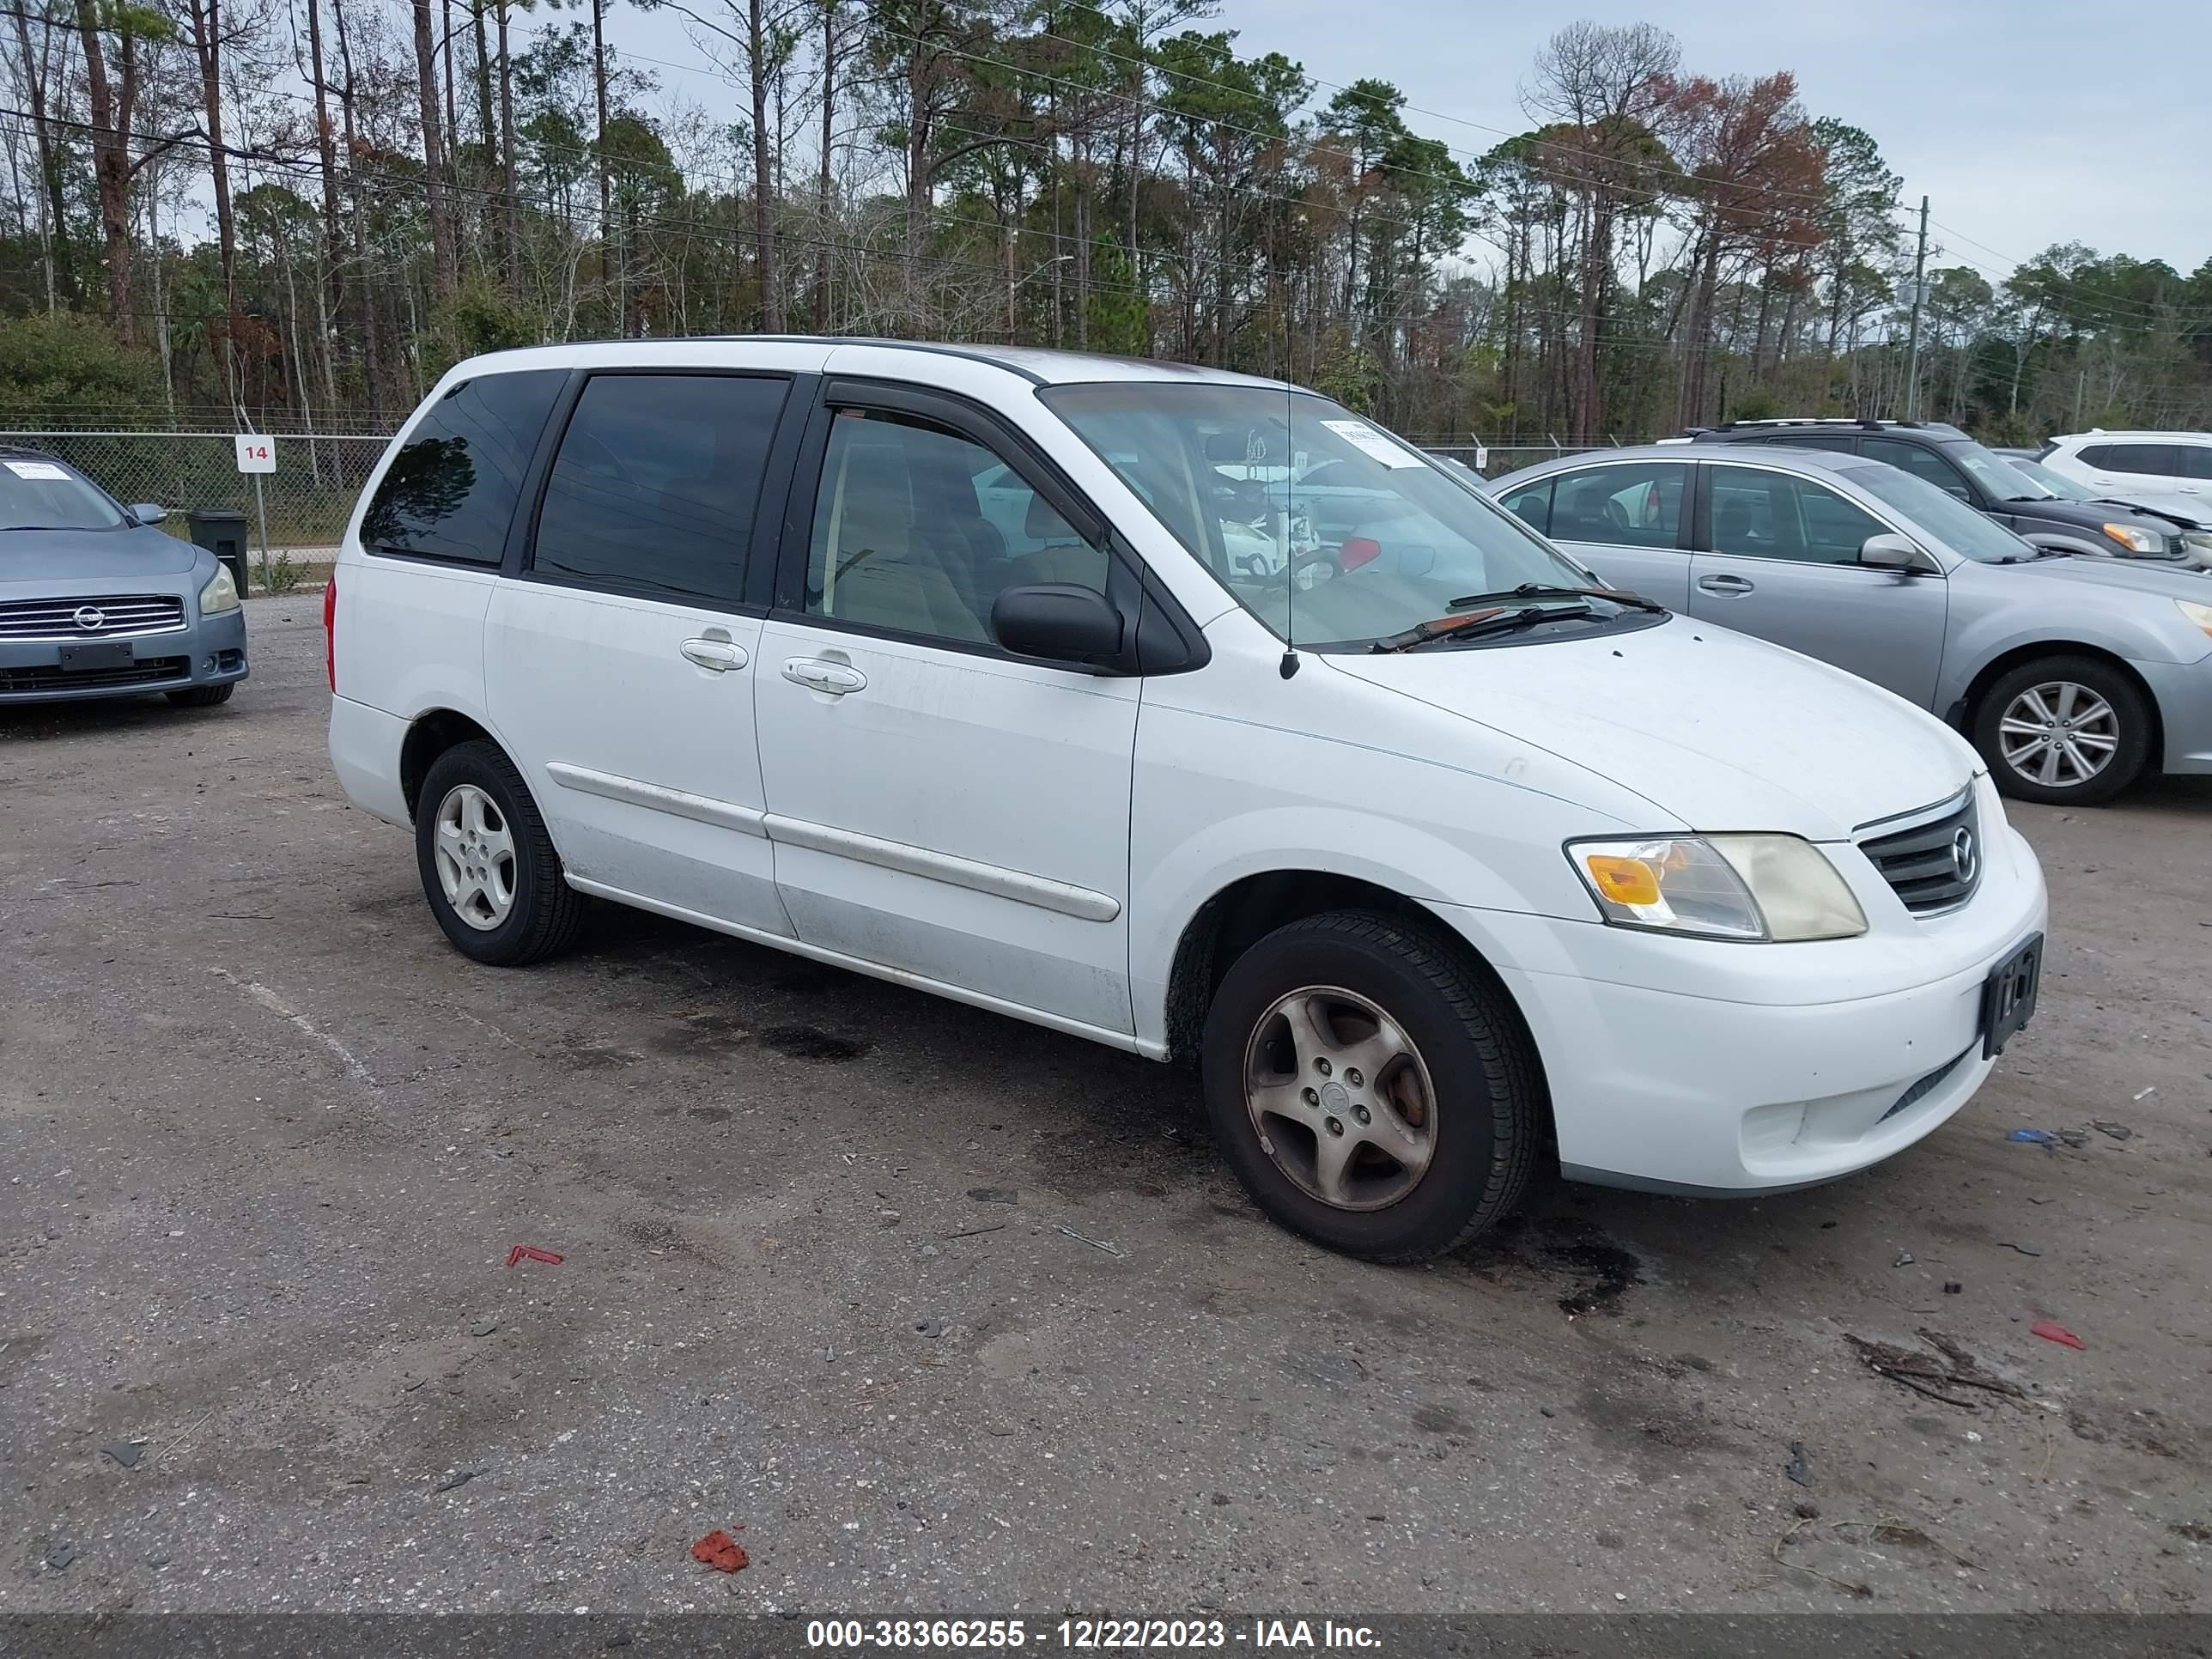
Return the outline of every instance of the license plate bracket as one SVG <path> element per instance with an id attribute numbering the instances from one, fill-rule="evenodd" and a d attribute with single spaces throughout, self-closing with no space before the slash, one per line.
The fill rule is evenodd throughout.
<path id="1" fill-rule="evenodd" d="M 65 672 L 110 671 L 130 667 L 135 660 L 132 643 L 128 641 L 97 641 L 61 645 L 58 666 Z"/>
<path id="2" fill-rule="evenodd" d="M 1983 989 L 1980 1018 L 1983 1057 L 1991 1059 L 2001 1054 L 2008 1039 L 2027 1024 L 2034 1012 L 2039 991 L 2044 939 L 2039 932 L 1990 970 Z"/>

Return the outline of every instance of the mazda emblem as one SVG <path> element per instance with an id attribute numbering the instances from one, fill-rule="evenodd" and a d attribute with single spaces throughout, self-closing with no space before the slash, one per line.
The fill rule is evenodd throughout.
<path id="1" fill-rule="evenodd" d="M 1962 826 L 1955 832 L 1951 847 L 1952 857 L 1957 878 L 1962 883 L 1972 883 L 1978 871 L 1978 853 L 1972 830 Z"/>
<path id="2" fill-rule="evenodd" d="M 107 621 L 105 612 L 96 606 L 85 605 L 74 611 L 73 620 L 80 629 L 88 632 L 99 631 Z"/>

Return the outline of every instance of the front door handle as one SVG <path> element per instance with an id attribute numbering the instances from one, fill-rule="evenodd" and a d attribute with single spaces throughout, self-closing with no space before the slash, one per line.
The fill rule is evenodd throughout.
<path id="1" fill-rule="evenodd" d="M 1702 591 L 1717 596 L 1734 597 L 1749 593 L 1754 590 L 1755 584 L 1748 579 L 1730 574 L 1711 574 L 1698 578 L 1698 586 Z"/>
<path id="2" fill-rule="evenodd" d="M 839 696 L 864 688 L 867 683 L 865 675 L 851 665 L 822 659 L 793 659 L 783 664 L 782 674 L 787 679 L 812 690 Z"/>
<path id="3" fill-rule="evenodd" d="M 730 641 L 696 637 L 684 640 L 680 647 L 681 653 L 696 666 L 718 673 L 744 667 L 747 660 L 745 651 Z"/>

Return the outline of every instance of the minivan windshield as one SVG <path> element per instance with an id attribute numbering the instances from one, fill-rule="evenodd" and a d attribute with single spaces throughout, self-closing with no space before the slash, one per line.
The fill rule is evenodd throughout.
<path id="1" fill-rule="evenodd" d="M 40 530 L 103 530 L 120 527 L 129 522 L 106 495 L 58 462 L 38 456 L 0 457 L 0 532 Z"/>
<path id="2" fill-rule="evenodd" d="M 1524 586 L 1569 590 L 1604 586 L 1453 474 L 1349 410 L 1317 395 L 1257 386 L 1121 382 L 1050 386 L 1039 394 L 1237 600 L 1279 636 L 1301 647 L 1358 648 Z M 1601 607 L 1592 621 L 1613 620 L 1609 602 L 1560 600 Z"/>
<path id="3" fill-rule="evenodd" d="M 1881 464 L 1838 469 L 1843 477 L 1894 508 L 1912 525 L 1963 556 L 1981 562 L 2024 562 L 2036 556 L 2035 548 L 1984 514 L 1919 477 L 1893 466 Z"/>

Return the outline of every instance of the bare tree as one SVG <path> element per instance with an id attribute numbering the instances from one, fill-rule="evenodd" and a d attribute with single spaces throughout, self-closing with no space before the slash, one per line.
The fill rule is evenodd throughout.
<path id="1" fill-rule="evenodd" d="M 1573 398 L 1575 440 L 1595 443 L 1604 428 L 1603 387 L 1599 368 L 1606 296 L 1613 277 L 1613 232 L 1623 204 L 1650 198 L 1669 170 L 1662 137 L 1680 67 L 1680 46 L 1671 34 L 1649 23 L 1613 27 L 1582 21 L 1557 32 L 1540 52 L 1521 97 L 1530 118 L 1544 124 L 1532 155 L 1540 171 L 1583 204 L 1580 276 L 1580 313 Z"/>
<path id="2" fill-rule="evenodd" d="M 433 33 L 430 0 L 412 0 L 414 40 L 421 116 L 421 136 L 426 168 L 426 198 L 432 239 L 435 289 L 441 299 L 451 296 L 456 285 L 455 246 L 449 196 L 447 191 L 445 147 L 441 129 L 436 56 Z M 88 5 L 92 0 L 79 0 L 79 5 Z"/>

